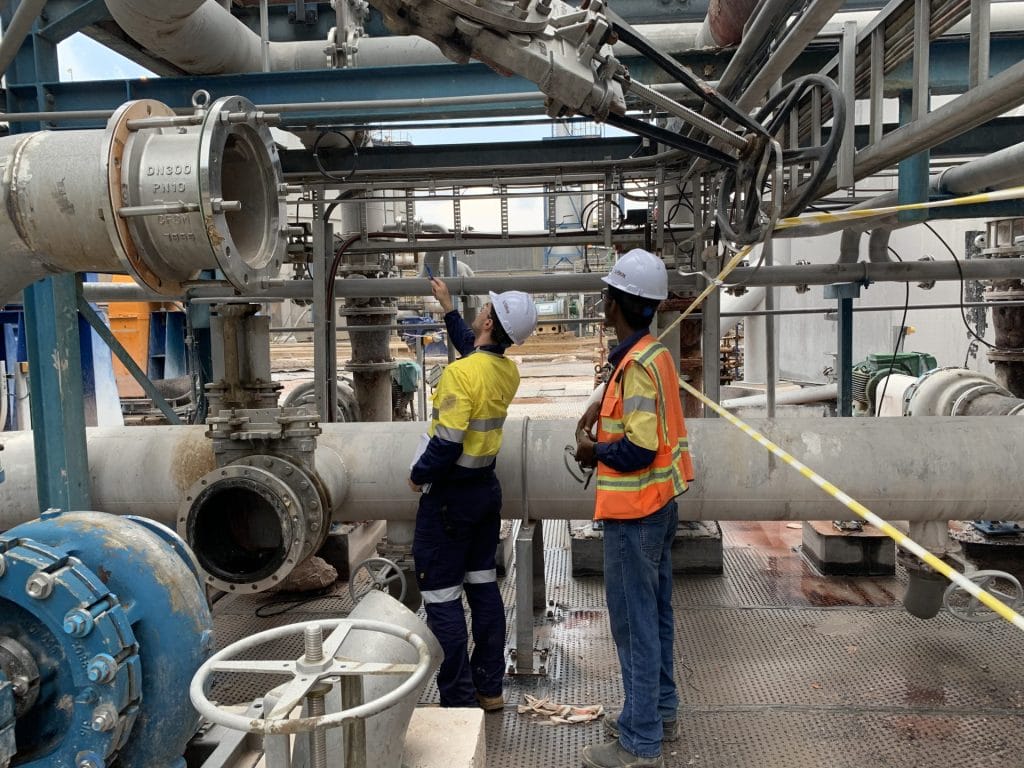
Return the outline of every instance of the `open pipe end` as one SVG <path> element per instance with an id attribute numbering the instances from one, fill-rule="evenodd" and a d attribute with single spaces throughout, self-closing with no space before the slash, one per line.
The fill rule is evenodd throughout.
<path id="1" fill-rule="evenodd" d="M 289 486 L 269 472 L 253 466 L 231 465 L 214 471 L 202 478 L 189 490 L 179 512 L 178 530 L 195 552 L 205 583 L 226 592 L 259 592 L 280 584 L 309 553 L 311 546 L 300 498 Z"/>

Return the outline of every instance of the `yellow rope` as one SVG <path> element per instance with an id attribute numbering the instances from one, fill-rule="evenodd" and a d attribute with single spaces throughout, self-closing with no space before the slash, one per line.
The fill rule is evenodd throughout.
<path id="1" fill-rule="evenodd" d="M 1014 626 L 1024 630 L 1024 618 L 995 597 L 982 589 L 946 563 L 925 549 L 814 471 L 776 444 L 687 383 L 679 381 L 684 389 L 782 460 L 846 507 L 893 539 L 897 545 L 912 553 Z M 931 202 L 913 203 L 879 208 L 827 213 L 814 213 L 779 220 L 774 228 L 778 231 L 804 225 L 843 222 L 889 215 L 900 212 L 985 203 L 1024 198 L 1024 185 L 1008 189 Z M 712 293 L 752 250 L 753 246 L 748 245 L 733 256 L 719 273 L 681 315 L 659 335 L 659 341 L 689 315 Z"/>

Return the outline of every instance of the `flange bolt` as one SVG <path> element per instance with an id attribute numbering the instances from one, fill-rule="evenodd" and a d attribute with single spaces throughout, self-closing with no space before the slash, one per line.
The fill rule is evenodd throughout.
<path id="1" fill-rule="evenodd" d="M 63 623 L 63 631 L 69 635 L 78 638 L 82 638 L 88 635 L 93 628 L 94 624 L 93 617 L 88 612 L 81 609 L 74 609 L 66 614 Z"/>
<path id="2" fill-rule="evenodd" d="M 118 670 L 118 665 L 114 658 L 108 654 L 98 654 L 87 664 L 87 675 L 89 680 L 95 683 L 109 683 L 113 681 L 117 674 Z"/>
<path id="3" fill-rule="evenodd" d="M 94 752 L 79 753 L 75 763 L 76 768 L 105 768 L 105 761 L 98 755 Z"/>
<path id="4" fill-rule="evenodd" d="M 43 572 L 36 572 L 28 581 L 26 585 L 26 593 L 31 597 L 35 599 L 42 600 L 48 598 L 51 594 L 53 590 L 53 576 Z"/>
<path id="5" fill-rule="evenodd" d="M 95 732 L 101 733 L 113 730 L 116 725 L 117 717 L 109 708 L 103 707 L 94 711 L 90 724 L 91 729 Z"/>

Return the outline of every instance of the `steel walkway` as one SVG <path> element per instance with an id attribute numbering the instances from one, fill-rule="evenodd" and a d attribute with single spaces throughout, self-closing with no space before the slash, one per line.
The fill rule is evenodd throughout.
<path id="1" fill-rule="evenodd" d="M 725 573 L 720 576 L 681 576 L 675 586 L 677 680 L 680 687 L 682 739 L 665 747 L 666 765 L 672 768 L 792 768 L 908 768 L 912 766 L 954 766 L 958 768 L 1024 768 L 1024 635 L 1004 623 L 966 624 L 944 613 L 926 622 L 907 614 L 899 603 L 906 577 L 878 579 L 821 578 L 799 555 L 800 532 L 782 523 L 728 523 L 725 529 Z M 573 579 L 570 574 L 568 524 L 545 522 L 547 597 L 555 606 L 536 633 L 553 649 L 547 678 L 506 678 L 504 713 L 487 716 L 487 768 L 579 765 L 578 750 L 604 738 L 600 722 L 559 726 L 515 711 L 525 692 L 567 703 L 617 705 L 623 695 L 599 578 Z M 242 596 L 222 601 L 215 611 L 219 645 L 271 626 L 345 612 L 352 606 L 341 584 L 335 598 L 317 599 L 270 619 L 255 619 L 254 610 L 268 599 Z M 258 692 L 243 683 L 219 693 L 223 701 L 242 701 Z M 513 636 L 514 577 L 502 581 Z M 423 704 L 438 701 L 433 684 L 424 693 Z M 279 647 L 282 657 L 298 656 L 302 649 Z"/>

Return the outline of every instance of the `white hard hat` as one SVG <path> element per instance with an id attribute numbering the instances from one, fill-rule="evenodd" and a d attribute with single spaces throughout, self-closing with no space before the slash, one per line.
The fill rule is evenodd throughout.
<path id="1" fill-rule="evenodd" d="M 537 310 L 532 298 L 526 293 L 519 291 L 507 291 L 499 294 L 489 291 L 491 303 L 499 322 L 511 340 L 516 344 L 523 344 L 534 330 L 537 322 Z"/>
<path id="2" fill-rule="evenodd" d="M 612 268 L 608 275 L 602 278 L 603 282 L 628 294 L 644 298 L 662 300 L 668 298 L 668 283 L 667 272 L 662 260 L 653 254 L 642 249 L 633 249 L 621 257 Z"/>

